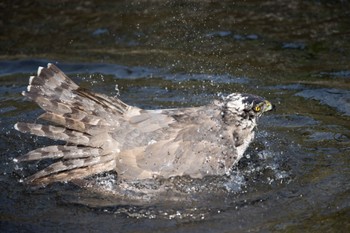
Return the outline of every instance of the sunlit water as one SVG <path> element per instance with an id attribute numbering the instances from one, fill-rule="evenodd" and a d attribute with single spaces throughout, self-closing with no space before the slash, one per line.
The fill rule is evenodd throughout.
<path id="1" fill-rule="evenodd" d="M 292 3 L 281 1 L 268 1 L 260 5 L 253 1 L 230 3 L 161 3 L 151 6 L 146 3 L 112 4 L 107 8 L 92 1 L 78 6 L 72 5 L 68 8 L 80 13 L 78 18 L 63 5 L 55 6 L 47 5 L 39 18 L 30 14 L 31 6 L 17 8 L 25 19 L 30 18 L 34 25 L 40 25 L 42 16 L 53 29 L 44 25 L 35 30 L 27 31 L 25 27 L 32 27 L 27 19 L 23 28 L 16 26 L 5 27 L 7 42 L 1 46 L 4 55 L 0 61 L 0 146 L 1 150 L 0 171 L 0 232 L 165 232 L 343 232 L 350 229 L 350 187 L 349 183 L 350 125 L 349 41 L 347 36 L 349 22 L 349 4 L 345 1 L 330 3 L 323 1 Z M 234 92 L 247 92 L 263 96 L 275 104 L 278 110 L 266 114 L 259 120 L 256 138 L 247 151 L 244 157 L 228 177 L 207 177 L 201 180 L 184 177 L 138 183 L 116 183 L 116 173 L 101 174 L 83 181 L 32 188 L 22 183 L 24 178 L 52 162 L 48 161 L 17 163 L 14 158 L 33 149 L 58 143 L 50 140 L 19 133 L 12 128 L 17 121 L 33 122 L 42 112 L 34 103 L 26 101 L 20 93 L 26 89 L 29 76 L 36 72 L 38 66 L 46 66 L 46 62 L 53 62 L 83 87 L 112 96 L 118 96 L 128 104 L 150 109 L 194 106 L 203 105 L 223 94 Z M 53 35 L 63 27 L 71 29 L 60 41 Z M 52 18 L 50 12 L 59 7 L 62 13 Z M 92 23 L 86 31 L 78 26 L 86 22 Z M 94 21 L 90 21 L 95 7 L 99 13 Z M 48 33 L 45 41 L 35 39 Z M 18 38 L 27 38 L 17 45 Z"/>

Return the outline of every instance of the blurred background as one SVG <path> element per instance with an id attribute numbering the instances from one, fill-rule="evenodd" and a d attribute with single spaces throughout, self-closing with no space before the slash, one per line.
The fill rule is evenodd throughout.
<path id="1" fill-rule="evenodd" d="M 350 228 L 350 184 L 349 180 L 350 122 L 350 2 L 346 0 L 331 1 L 323 0 L 291 1 L 284 0 L 266 1 L 249 0 L 243 1 L 107 1 L 49 1 L 0 1 L 0 117 L 0 232 L 7 232 L 257 232 L 348 232 Z M 151 109 L 204 105 L 222 93 L 245 92 L 263 96 L 277 106 L 277 111 L 264 116 L 259 123 L 256 140 L 247 151 L 246 156 L 234 170 L 232 176 L 225 180 L 207 180 L 209 189 L 201 188 L 207 184 L 185 181 L 179 191 L 189 195 L 191 202 L 168 205 L 166 198 L 158 203 L 125 203 L 110 196 L 108 200 L 101 194 L 94 194 L 70 184 L 56 184 L 46 188 L 32 189 L 20 181 L 46 163 L 45 162 L 18 164 L 12 159 L 35 148 L 55 143 L 52 141 L 16 132 L 12 126 L 18 121 L 34 121 L 43 111 L 20 95 L 26 88 L 29 76 L 35 74 L 38 66 L 45 66 L 49 62 L 54 63 L 83 87 L 112 96 L 118 96 L 129 104 Z M 107 182 L 111 177 L 106 175 L 98 178 Z M 213 188 L 212 183 L 221 184 Z"/>

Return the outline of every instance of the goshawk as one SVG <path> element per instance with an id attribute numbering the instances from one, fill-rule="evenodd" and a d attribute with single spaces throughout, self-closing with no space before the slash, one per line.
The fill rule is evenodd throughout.
<path id="1" fill-rule="evenodd" d="M 201 107 L 151 110 L 146 110 L 126 104 L 117 98 L 95 93 L 79 87 L 53 64 L 48 64 L 47 68 L 39 67 L 37 75 L 30 77 L 27 91 L 22 94 L 36 102 L 45 112 L 39 118 L 49 121 L 52 125 L 18 122 L 14 127 L 19 131 L 66 142 L 66 145 L 54 145 L 36 149 L 18 158 L 19 161 L 39 160 L 48 158 L 55 159 L 54 163 L 26 179 L 29 184 L 44 185 L 58 181 L 68 181 L 81 178 L 108 171 L 116 171 L 120 180 L 133 181 L 161 177 L 166 178 L 185 175 L 195 178 L 201 178 L 208 175 L 222 175 L 229 174 L 231 167 L 240 160 L 244 152 L 254 137 L 254 129 L 258 119 L 263 113 L 272 109 L 272 104 L 268 101 L 255 95 L 234 93 Z"/>

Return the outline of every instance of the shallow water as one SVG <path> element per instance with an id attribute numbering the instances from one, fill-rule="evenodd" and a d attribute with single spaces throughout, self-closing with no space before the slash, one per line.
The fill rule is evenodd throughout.
<path id="1" fill-rule="evenodd" d="M 350 6 L 347 1 L 305 1 L 301 2 L 279 1 L 240 1 L 232 3 L 227 1 L 198 2 L 194 1 L 133 1 L 116 3 L 107 0 L 40 4 L 29 2 L 24 3 L 0 4 L 5 17 L 0 20 L 2 28 L 0 35 L 0 129 L 1 167 L 0 182 L 0 232 L 165 232 L 348 232 L 350 228 L 350 186 L 349 182 L 350 146 L 350 48 L 349 44 Z M 35 148 L 53 144 L 53 141 L 16 132 L 12 126 L 18 121 L 33 121 L 42 112 L 36 105 L 25 100 L 20 93 L 26 89 L 29 75 L 35 73 L 38 66 L 45 66 L 47 62 L 53 62 L 83 87 L 120 98 L 129 104 L 153 109 L 204 105 L 221 94 L 245 92 L 263 96 L 277 105 L 277 111 L 266 114 L 259 122 L 256 139 L 229 177 L 209 177 L 203 180 L 193 180 L 187 177 L 144 184 L 132 184 L 122 189 L 113 182 L 115 174 L 103 174 L 87 181 L 92 188 L 82 189 L 76 184 L 55 184 L 45 188 L 32 188 L 23 184 L 21 180 L 49 162 L 15 163 L 14 158 Z M 143 188 L 156 190 L 152 194 L 142 195 Z M 137 200 L 128 198 L 138 196 Z"/>

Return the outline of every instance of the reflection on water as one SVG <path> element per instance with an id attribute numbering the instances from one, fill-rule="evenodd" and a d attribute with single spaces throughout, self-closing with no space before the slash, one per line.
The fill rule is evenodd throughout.
<path id="1" fill-rule="evenodd" d="M 349 21 L 350 7 L 348 1 L 306 1 L 302 2 L 274 1 L 244 1 L 240 2 L 212 1 L 205 2 L 185 1 L 144 2 L 134 1 L 116 3 L 107 1 L 99 1 L 30 3 L 0 4 L 5 16 L 0 22 L 2 28 L 0 45 L 0 125 L 1 170 L 0 183 L 0 230 L 6 232 L 46 232 L 50 231 L 85 232 L 193 231 L 214 232 L 232 231 L 237 232 L 300 232 L 346 232 L 350 229 L 349 162 L 350 142 L 349 105 Z M 47 62 L 58 62 L 58 66 L 83 87 L 112 96 L 117 95 L 116 84 L 121 99 L 132 105 L 149 108 L 165 108 L 204 105 L 221 93 L 246 92 L 266 97 L 277 106 L 277 111 L 264 116 L 259 122 L 256 139 L 229 177 L 208 177 L 200 181 L 186 177 L 140 183 L 117 184 L 114 173 L 102 174 L 84 181 L 64 184 L 56 184 L 43 188 L 32 188 L 21 183 L 21 179 L 51 162 L 15 163 L 14 158 L 35 148 L 55 144 L 51 140 L 20 134 L 13 129 L 13 124 L 21 119 L 32 123 L 41 112 L 35 104 L 26 101 L 20 94 L 27 87 L 29 75 L 34 74 L 38 65 L 45 66 Z"/>
<path id="2" fill-rule="evenodd" d="M 312 99 L 320 101 L 321 103 L 337 109 L 340 112 L 348 116 L 350 116 L 350 91 L 337 89 L 327 89 L 321 88 L 323 89 L 318 89 L 306 90 L 296 93 L 297 96 L 301 96 L 308 99 Z"/>

